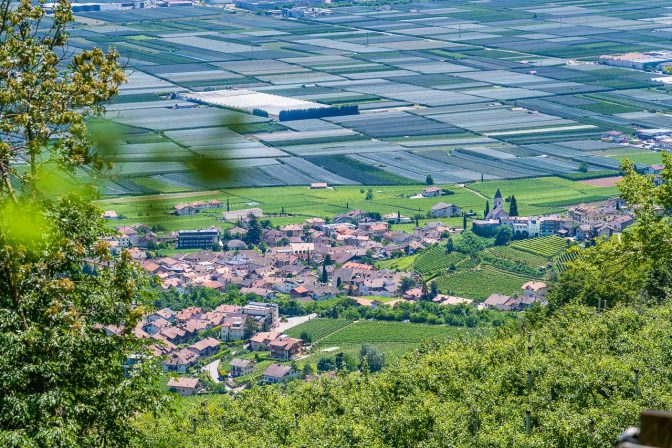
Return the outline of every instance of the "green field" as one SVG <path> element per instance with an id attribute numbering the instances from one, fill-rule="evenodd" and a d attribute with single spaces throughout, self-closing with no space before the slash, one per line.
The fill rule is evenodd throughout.
<path id="1" fill-rule="evenodd" d="M 521 286 L 532 278 L 515 274 L 497 269 L 489 265 L 484 264 L 477 268 L 440 277 L 436 281 L 439 291 L 443 293 L 449 293 L 457 296 L 469 298 L 479 301 L 485 300 L 490 295 L 494 293 L 498 293 L 510 295 L 521 292 Z"/>
<path id="2" fill-rule="evenodd" d="M 558 256 L 568 248 L 567 240 L 557 236 L 548 236 L 544 237 L 534 238 L 517 241 L 511 243 L 511 247 L 521 251 L 544 257 L 551 258 Z"/>
<path id="3" fill-rule="evenodd" d="M 516 198 L 520 215 L 534 215 L 551 213 L 567 206 L 584 202 L 594 202 L 607 199 L 617 195 L 618 191 L 616 187 L 597 187 L 556 177 L 547 177 L 543 178 L 525 179 L 502 181 L 497 181 L 469 184 L 468 187 L 490 198 L 492 206 L 492 198 L 498 188 L 505 198 L 513 194 Z M 508 211 L 508 203 L 504 206 Z"/>
<path id="4" fill-rule="evenodd" d="M 452 266 L 458 266 L 468 258 L 467 255 L 458 252 L 446 253 L 445 245 L 436 245 L 418 255 L 413 266 L 415 271 L 424 276 L 429 276 L 447 270 Z"/>
<path id="5" fill-rule="evenodd" d="M 519 250 L 512 246 L 499 246 L 491 248 L 485 250 L 484 253 L 490 256 L 514 262 L 521 263 L 533 268 L 537 268 L 548 264 L 549 258 L 539 255 Z"/>
<path id="6" fill-rule="evenodd" d="M 376 263 L 377 269 L 388 269 L 400 271 L 406 271 L 414 269 L 414 263 L 417 258 L 419 254 L 412 255 L 398 258 L 393 258 Z"/>
<path id="7" fill-rule="evenodd" d="M 317 318 L 297 326 L 287 331 L 288 335 L 296 337 L 305 331 L 313 334 L 313 340 L 314 352 L 304 362 L 315 362 L 321 357 L 333 355 L 340 352 L 347 353 L 357 358 L 362 345 L 366 344 L 376 347 L 385 354 L 387 363 L 392 362 L 408 352 L 418 347 L 421 342 L 430 339 L 443 339 L 463 333 L 463 329 L 445 326 L 381 321 L 349 321 L 342 319 L 329 319 Z"/>
<path id="8" fill-rule="evenodd" d="M 347 326 L 352 324 L 352 320 L 340 319 L 331 319 L 315 318 L 290 329 L 285 332 L 288 336 L 299 338 L 301 334 L 305 332 L 311 335 L 313 344 L 335 332 Z"/>
<path id="9" fill-rule="evenodd" d="M 437 202 L 448 202 L 456 204 L 466 211 L 482 212 L 486 201 L 479 194 L 491 199 L 498 187 L 505 196 L 515 194 L 521 214 L 540 214 L 560 211 L 567 206 L 583 202 L 602 200 L 615 195 L 617 189 L 596 187 L 555 177 L 502 181 L 468 184 L 466 188 L 453 185 L 447 186 L 454 194 L 441 197 L 414 199 L 408 199 L 422 190 L 423 186 L 385 186 L 371 187 L 374 196 L 372 200 L 365 199 L 368 188 L 345 186 L 324 190 L 311 190 L 306 187 L 284 187 L 248 188 L 116 198 L 98 201 L 99 207 L 105 210 L 113 210 L 127 218 L 113 224 L 126 224 L 143 223 L 160 226 L 167 231 L 231 225 L 220 221 L 222 209 L 211 209 L 193 216 L 175 216 L 170 214 L 175 204 L 203 200 L 217 199 L 225 204 L 228 198 L 231 210 L 255 207 L 261 207 L 265 214 L 279 214 L 283 208 L 288 216 L 270 218 L 273 225 L 300 223 L 310 216 L 331 217 L 351 209 L 361 208 L 368 212 L 377 212 L 382 214 L 397 213 L 410 217 L 422 215 L 421 225 L 427 221 L 426 215 Z M 461 218 L 442 219 L 450 225 L 461 226 Z M 399 229 L 410 232 L 415 225 L 399 225 Z"/>

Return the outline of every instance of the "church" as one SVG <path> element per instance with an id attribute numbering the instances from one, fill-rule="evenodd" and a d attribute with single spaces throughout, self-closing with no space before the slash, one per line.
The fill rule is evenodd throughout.
<path id="1" fill-rule="evenodd" d="M 485 218 L 487 220 L 491 219 L 495 219 L 508 218 L 509 214 L 504 210 L 503 203 L 503 198 L 501 193 L 498 188 L 494 197 L 494 205 Z"/>

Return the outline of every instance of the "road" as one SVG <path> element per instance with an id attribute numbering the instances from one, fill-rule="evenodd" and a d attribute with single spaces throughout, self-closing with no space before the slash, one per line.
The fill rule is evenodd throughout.
<path id="1" fill-rule="evenodd" d="M 287 322 L 280 322 L 279 326 L 274 330 L 279 332 L 283 332 L 300 324 L 317 317 L 317 313 L 312 313 L 312 314 L 287 318 Z"/>
<path id="2" fill-rule="evenodd" d="M 211 378 L 215 383 L 219 383 L 220 382 L 218 369 L 220 362 L 220 360 L 218 359 L 206 365 L 202 368 L 203 371 L 207 371 Z"/>

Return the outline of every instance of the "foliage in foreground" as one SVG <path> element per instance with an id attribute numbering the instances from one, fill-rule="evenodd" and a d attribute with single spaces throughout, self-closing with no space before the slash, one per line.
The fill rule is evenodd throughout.
<path id="1" fill-rule="evenodd" d="M 158 365 L 152 357 L 142 358 L 126 376 L 124 366 L 129 355 L 143 352 L 143 344 L 130 332 L 142 311 L 134 306 L 140 299 L 145 286 L 142 273 L 127 254 L 112 262 L 107 247 L 98 240 L 107 233 L 97 208 L 74 199 L 64 199 L 57 203 L 16 206 L 0 203 L 0 447 L 122 447 L 127 445 L 134 432 L 127 419 L 136 413 L 154 409 L 162 399 L 156 384 Z M 100 326 L 126 324 L 126 331 L 116 336 L 107 336 Z"/>
<path id="2" fill-rule="evenodd" d="M 516 447 L 607 447 L 624 427 L 635 424 L 642 408 L 671 408 L 672 400 L 669 378 L 672 373 L 672 309 L 669 304 L 643 309 L 622 305 L 601 313 L 592 307 L 571 304 L 544 317 L 545 310 L 532 312 L 527 327 L 507 328 L 490 337 L 459 340 L 440 345 L 425 345 L 418 354 L 407 355 L 398 365 L 375 375 L 355 373 L 341 374 L 334 379 L 288 385 L 285 393 L 280 386 L 253 389 L 236 398 L 225 396 L 200 397 L 176 402 L 177 412 L 157 418 L 146 415 L 136 421 L 145 434 L 151 447 L 271 446 L 372 447 L 394 446 L 405 447 L 451 446 Z M 525 412 L 531 410 L 531 435 L 525 435 Z M 638 392 L 634 384 L 634 371 L 640 370 Z M 532 352 L 528 355 L 528 332 L 531 336 Z M 531 386 L 528 390 L 528 370 L 531 374 Z"/>

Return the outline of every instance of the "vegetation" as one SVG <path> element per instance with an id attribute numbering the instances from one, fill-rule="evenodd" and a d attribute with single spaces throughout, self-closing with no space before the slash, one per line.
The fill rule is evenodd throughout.
<path id="1" fill-rule="evenodd" d="M 664 170 L 660 173 L 665 183 L 657 187 L 652 181 L 651 176 L 638 175 L 633 164 L 626 161 L 623 166 L 625 176 L 620 185 L 623 199 L 636 213 L 636 224 L 621 234 L 620 238 L 612 238 L 580 252 L 580 256 L 566 262 L 562 273 L 550 296 L 554 304 L 562 304 L 576 301 L 594 306 L 609 307 L 622 303 L 645 305 L 659 303 L 666 299 L 672 286 L 672 262 L 670 256 L 672 249 L 669 239 L 672 232 L 669 211 L 672 207 L 672 156 L 668 153 L 663 153 Z"/>
<path id="2" fill-rule="evenodd" d="M 54 4 L 54 13 L 47 26 L 44 7 L 26 2 L 16 3 L 9 0 L 0 0 L 0 77 L 0 131 L 3 137 L 0 141 L 0 194 L 16 197 L 13 184 L 27 185 L 34 192 L 40 179 L 47 188 L 45 171 L 53 162 L 71 169 L 86 163 L 102 169 L 104 161 L 100 153 L 96 154 L 97 141 L 87 128 L 85 120 L 100 114 L 102 103 L 112 97 L 126 77 L 117 61 L 119 55 L 113 51 L 106 53 L 97 48 L 77 53 L 66 69 L 61 67 L 63 48 L 68 40 L 67 25 L 73 18 L 68 0 L 60 0 Z M 19 169 L 16 160 L 24 156 L 28 163 L 28 170 Z"/>
<path id="3" fill-rule="evenodd" d="M 336 105 L 328 107 L 296 110 L 284 110 L 279 113 L 279 121 L 301 120 L 306 119 L 337 116 L 348 115 L 354 115 L 359 114 L 358 105 L 354 105 Z"/>
<path id="4" fill-rule="evenodd" d="M 98 240 L 108 234 L 100 218 L 100 210 L 78 199 L 68 198 L 53 203 L 13 206 L 5 204 L 0 212 L 0 379 L 0 445 L 7 447 L 55 447 L 126 446 L 133 433 L 127 419 L 136 413 L 155 409 L 162 399 L 156 384 L 160 367 L 156 358 L 145 354 L 145 344 L 130 332 L 143 311 L 134 305 L 144 300 L 147 283 L 142 273 L 127 254 L 112 263 L 107 246 Z M 106 335 L 101 325 L 124 325 L 126 330 L 115 336 Z M 124 366 L 129 355 L 141 355 L 128 372 Z"/>
<path id="5" fill-rule="evenodd" d="M 553 235 L 544 237 L 534 238 L 517 241 L 511 244 L 512 247 L 520 251 L 527 252 L 532 254 L 550 258 L 561 254 L 568 246 L 568 242 L 566 239 Z"/>
<path id="6" fill-rule="evenodd" d="M 227 396 L 183 400 L 174 415 L 144 416 L 137 421 L 155 448 L 178 446 L 269 446 L 302 447 L 309 439 L 311 446 L 471 446 L 524 447 L 568 446 L 597 447 L 609 446 L 622 429 L 637 423 L 639 410 L 645 408 L 665 409 L 672 406 L 668 378 L 672 373 L 669 360 L 672 316 L 669 306 L 658 306 L 638 311 L 635 307 L 621 306 L 602 313 L 584 305 L 569 305 L 561 312 L 531 313 L 526 326 L 508 327 L 491 336 L 424 345 L 418 354 L 409 354 L 396 365 L 387 367 L 377 375 L 362 373 L 339 374 L 335 379 L 292 385 L 285 394 L 281 388 L 256 388 L 233 399 Z M 530 434 L 526 435 L 524 422 L 526 410 L 530 410 L 531 420 Z M 633 380 L 635 367 L 641 370 L 637 389 Z M 528 387 L 528 370 L 532 382 Z"/>
<path id="7" fill-rule="evenodd" d="M 159 363 L 131 331 L 144 310 L 135 305 L 146 300 L 148 281 L 127 253 L 112 262 L 107 245 L 100 240 L 110 235 L 100 217 L 101 211 L 87 199 L 67 193 L 72 186 L 53 173 L 60 167 L 71 169 L 86 164 L 102 169 L 105 159 L 84 121 L 99 114 L 101 104 L 112 96 L 125 78 L 114 51 L 106 54 L 98 49 L 78 52 L 67 66 L 61 64 L 68 37 L 66 28 L 72 17 L 68 1 L 57 1 L 53 15 L 47 20 L 42 3 L 1 1 L 0 6 L 0 223 L 0 411 L 0 445 L 4 447 L 126 447 L 137 434 L 128 421 L 134 414 L 158 409 L 163 397 L 157 386 Z M 122 330 L 113 336 L 105 335 L 104 325 Z M 132 355 L 136 363 L 125 365 Z"/>
<path id="8" fill-rule="evenodd" d="M 436 245 L 424 251 L 417 256 L 413 265 L 413 269 L 420 274 L 424 276 L 430 276 L 432 275 L 448 269 L 452 266 L 456 266 L 467 258 L 464 254 L 457 252 L 447 253 L 444 247 L 440 245 Z"/>
<path id="9" fill-rule="evenodd" d="M 440 292 L 478 300 L 483 300 L 493 293 L 509 294 L 510 295 L 521 292 L 521 287 L 530 277 L 501 270 L 486 264 L 484 264 L 479 267 L 468 271 L 463 271 L 443 276 L 435 279 Z"/>

